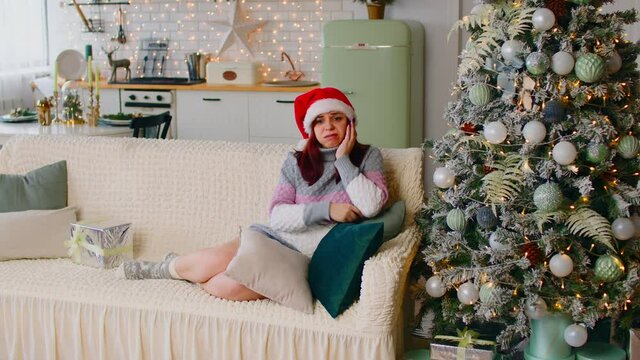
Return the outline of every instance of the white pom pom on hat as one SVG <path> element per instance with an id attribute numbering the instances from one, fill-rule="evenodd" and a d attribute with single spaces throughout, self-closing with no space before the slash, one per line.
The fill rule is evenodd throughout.
<path id="1" fill-rule="evenodd" d="M 308 139 L 309 135 L 312 131 L 312 125 L 317 116 L 321 114 L 333 111 L 338 111 L 343 113 L 354 123 L 356 118 L 354 108 L 344 93 L 337 89 L 329 87 L 324 88 L 317 88 L 312 90 L 297 97 L 294 102 L 294 111 L 297 126 L 304 139 Z"/>

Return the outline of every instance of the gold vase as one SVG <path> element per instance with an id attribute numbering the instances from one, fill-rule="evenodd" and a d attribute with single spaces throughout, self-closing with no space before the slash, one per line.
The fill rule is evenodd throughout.
<path id="1" fill-rule="evenodd" d="M 376 20 L 383 19 L 384 17 L 385 5 L 384 3 L 377 2 L 373 2 L 371 3 L 367 3 L 368 16 L 370 20 Z"/>

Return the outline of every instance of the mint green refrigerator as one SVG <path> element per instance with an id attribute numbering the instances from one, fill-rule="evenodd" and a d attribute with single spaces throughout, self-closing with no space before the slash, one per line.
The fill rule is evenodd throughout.
<path id="1" fill-rule="evenodd" d="M 323 27 L 321 85 L 338 88 L 346 94 L 354 106 L 358 121 L 358 137 L 360 142 L 374 145 L 379 147 L 400 148 L 419 145 L 423 139 L 424 109 L 424 29 L 420 23 L 411 21 L 385 20 L 339 20 L 329 22 Z"/>

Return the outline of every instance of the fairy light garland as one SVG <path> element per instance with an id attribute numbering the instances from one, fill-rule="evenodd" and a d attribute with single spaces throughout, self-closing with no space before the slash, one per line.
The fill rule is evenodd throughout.
<path id="1" fill-rule="evenodd" d="M 217 47 L 226 34 L 225 29 L 213 25 L 211 21 L 226 20 L 236 1 L 192 0 L 176 0 L 160 3 L 149 0 L 131 0 L 131 4 L 122 6 L 127 43 L 118 45 L 110 39 L 118 31 L 117 12 L 118 7 L 106 5 L 99 6 L 104 22 L 102 33 L 80 33 L 80 24 L 75 14 L 66 6 L 62 9 L 64 20 L 65 47 L 80 48 L 89 43 L 95 48 L 120 46 L 117 57 L 131 59 L 133 76 L 139 76 L 142 69 L 142 58 L 146 55 L 156 58 L 155 68 L 159 67 L 159 55 L 141 49 L 141 40 L 146 39 L 169 39 L 169 47 L 166 53 L 166 70 L 164 76 L 187 76 L 183 58 L 186 53 L 199 52 L 211 54 L 212 60 L 233 62 L 256 61 L 262 64 L 264 80 L 281 79 L 289 69 L 288 64 L 281 62 L 280 55 L 284 51 L 290 54 L 295 66 L 305 72 L 307 79 L 317 79 L 319 70 L 321 29 L 324 22 L 323 0 L 314 0 L 310 8 L 309 2 L 281 0 L 276 3 L 263 3 L 238 0 L 246 13 L 246 20 L 267 21 L 260 31 L 251 34 L 249 41 L 254 56 L 235 43 L 219 57 L 215 58 Z M 94 51 L 94 61 L 104 72 L 110 67 L 103 51 Z M 116 12 L 113 19 L 108 19 L 111 12 Z"/>

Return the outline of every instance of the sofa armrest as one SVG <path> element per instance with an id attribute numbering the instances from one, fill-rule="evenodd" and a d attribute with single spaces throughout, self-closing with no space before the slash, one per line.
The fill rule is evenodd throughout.
<path id="1" fill-rule="evenodd" d="M 406 229 L 397 236 L 383 244 L 378 252 L 365 262 L 362 278 L 360 298 L 358 306 L 362 328 L 372 328 L 390 330 L 394 327 L 398 314 L 401 310 L 401 306 L 406 278 L 419 241 L 419 230 L 416 224 Z"/>

